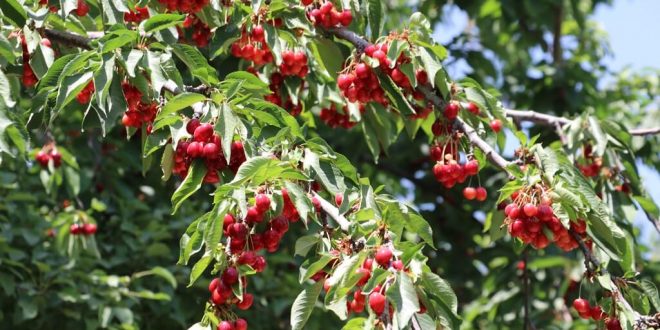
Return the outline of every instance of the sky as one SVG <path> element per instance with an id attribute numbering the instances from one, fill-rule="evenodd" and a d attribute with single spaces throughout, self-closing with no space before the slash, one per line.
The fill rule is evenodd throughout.
<path id="1" fill-rule="evenodd" d="M 660 0 L 615 0 L 612 5 L 598 5 L 592 19 L 598 22 L 609 35 L 611 49 L 613 56 L 606 59 L 605 62 L 612 70 L 617 71 L 627 67 L 635 71 L 639 71 L 649 67 L 660 68 L 660 44 L 657 40 L 660 32 L 660 20 L 657 15 L 660 11 Z M 443 9 L 445 18 L 442 23 L 435 29 L 434 38 L 439 42 L 445 44 L 464 29 L 468 19 L 466 14 L 455 7 L 445 5 Z M 660 204 L 660 176 L 658 169 L 654 169 L 638 164 L 645 188 L 650 193 L 656 204 Z M 643 213 L 639 212 L 634 220 L 636 225 L 642 229 L 642 240 L 646 242 L 659 242 L 657 234 L 651 226 Z M 448 69 L 449 73 L 453 78 L 459 78 L 464 72 L 466 66 L 460 62 Z M 513 137 L 509 135 L 507 149 L 512 149 L 516 147 Z M 660 250 L 657 243 L 655 251 Z M 505 154 L 511 150 L 504 150 Z"/>

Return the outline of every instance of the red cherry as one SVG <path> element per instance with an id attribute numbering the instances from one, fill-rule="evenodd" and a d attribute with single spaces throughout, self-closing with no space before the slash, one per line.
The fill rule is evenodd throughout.
<path id="1" fill-rule="evenodd" d="M 383 313 L 385 305 L 385 296 L 378 292 L 374 290 L 369 296 L 369 305 L 372 310 L 378 315 L 380 315 Z"/>
<path id="2" fill-rule="evenodd" d="M 340 193 L 336 193 L 335 196 L 335 202 L 338 207 L 341 206 L 341 205 L 343 201 L 343 195 Z"/>
<path id="3" fill-rule="evenodd" d="M 369 270 L 371 270 L 373 266 L 373 263 L 374 259 L 370 258 L 366 258 L 362 265 L 362 268 Z"/>
<path id="4" fill-rule="evenodd" d="M 444 116 L 449 120 L 453 120 L 457 118 L 460 109 L 458 105 L 459 104 L 457 104 L 453 102 L 449 102 L 445 107 L 444 112 Z"/>
<path id="5" fill-rule="evenodd" d="M 601 307 L 599 306 L 595 306 L 591 308 L 590 313 L 591 318 L 592 318 L 595 320 L 599 320 L 603 318 L 604 314 Z"/>
<path id="6" fill-rule="evenodd" d="M 521 261 L 523 260 L 519 261 L 518 262 L 516 266 L 517 269 L 520 270 L 524 270 L 526 266 L 525 261 Z"/>
<path id="7" fill-rule="evenodd" d="M 87 235 L 92 235 L 96 233 L 97 231 L 97 225 L 92 223 L 85 223 L 82 229 L 84 234 Z"/>
<path id="8" fill-rule="evenodd" d="M 257 25 L 253 28 L 252 33 L 253 38 L 259 41 L 263 40 L 264 34 L 264 30 L 262 26 L 261 25 Z"/>
<path id="9" fill-rule="evenodd" d="M 200 122 L 199 119 L 195 118 L 192 118 L 186 125 L 186 130 L 189 134 L 193 135 L 196 129 L 200 126 Z"/>
<path id="10" fill-rule="evenodd" d="M 235 330 L 247 330 L 248 328 L 248 324 L 246 320 L 241 318 L 239 318 L 235 320 L 234 326 Z"/>
<path id="11" fill-rule="evenodd" d="M 218 278 L 214 278 L 209 284 L 208 290 L 210 291 L 208 292 L 212 292 L 216 291 L 217 288 L 220 280 Z"/>
<path id="12" fill-rule="evenodd" d="M 384 62 L 387 58 L 387 57 L 386 53 L 379 49 L 373 52 L 372 57 L 380 62 Z"/>
<path id="13" fill-rule="evenodd" d="M 71 235 L 76 235 L 80 234 L 82 230 L 82 226 L 78 225 L 80 224 L 71 224 L 69 230 Z"/>
<path id="14" fill-rule="evenodd" d="M 235 330 L 235 329 L 231 322 L 225 320 L 220 322 L 217 327 L 217 330 Z"/>
<path id="15" fill-rule="evenodd" d="M 396 260 L 392 262 L 392 267 L 397 270 L 399 271 L 403 270 L 404 266 L 402 260 Z"/>
<path id="16" fill-rule="evenodd" d="M 620 322 L 617 318 L 608 318 L 605 323 L 606 329 L 609 330 L 622 330 L 622 328 Z"/>
<path id="17" fill-rule="evenodd" d="M 307 6 L 313 3 L 314 0 L 301 0 L 302 5 Z"/>
<path id="18" fill-rule="evenodd" d="M 202 154 L 204 158 L 210 159 L 214 159 L 219 158 L 220 154 L 220 150 L 218 145 L 214 143 L 208 143 L 204 145 Z"/>
<path id="19" fill-rule="evenodd" d="M 475 188 L 471 187 L 465 187 L 463 191 L 463 195 L 465 199 L 470 200 L 474 200 L 476 197 L 477 193 Z"/>
<path id="20" fill-rule="evenodd" d="M 245 219 L 246 222 L 251 223 L 259 223 L 263 221 L 263 213 L 258 210 L 255 206 L 253 206 L 248 208 L 247 213 Z"/>
<path id="21" fill-rule="evenodd" d="M 188 146 L 186 152 L 189 156 L 194 158 L 202 156 L 204 152 L 204 147 L 202 143 L 196 141 L 192 141 Z"/>
<path id="22" fill-rule="evenodd" d="M 230 234 L 232 238 L 236 239 L 245 238 L 247 234 L 248 231 L 246 226 L 242 223 L 233 223 L 229 228 L 229 234 Z"/>
<path id="23" fill-rule="evenodd" d="M 535 205 L 531 203 L 528 203 L 523 206 L 523 212 L 529 217 L 533 217 L 537 215 L 538 213 L 538 209 Z"/>
<path id="24" fill-rule="evenodd" d="M 468 102 L 466 109 L 471 113 L 478 115 L 480 111 L 479 107 L 475 104 L 471 102 L 469 104 Z"/>
<path id="25" fill-rule="evenodd" d="M 580 298 L 578 298 L 573 301 L 573 306 L 577 312 L 578 311 L 580 313 L 584 313 L 589 312 L 590 308 L 589 303 L 586 299 Z"/>
<path id="26" fill-rule="evenodd" d="M 203 123 L 198 126 L 194 131 L 193 135 L 194 137 L 194 141 L 201 142 L 205 142 L 209 140 L 213 135 L 213 127 L 211 124 L 207 123 Z"/>
<path id="27" fill-rule="evenodd" d="M 496 133 L 498 133 L 500 132 L 502 128 L 502 124 L 500 120 L 498 119 L 496 119 L 492 121 L 491 120 L 490 125 L 491 129 Z"/>
<path id="28" fill-rule="evenodd" d="M 371 271 L 368 269 L 362 268 L 358 268 L 355 272 L 362 275 L 360 279 L 357 283 L 356 285 L 361 286 L 366 284 L 370 278 L 371 276 Z"/>
<path id="29" fill-rule="evenodd" d="M 238 282 L 239 273 L 235 267 L 228 267 L 223 273 L 221 277 L 224 284 L 228 286 L 230 286 Z"/>
<path id="30" fill-rule="evenodd" d="M 465 170 L 466 174 L 471 175 L 475 175 L 478 173 L 479 169 L 479 164 L 477 160 L 470 160 L 472 161 L 468 161 L 465 165 Z"/>
<path id="31" fill-rule="evenodd" d="M 345 27 L 350 25 L 352 21 L 352 14 L 350 10 L 347 9 L 343 11 L 340 16 L 340 21 L 341 25 L 345 26 Z"/>
<path id="32" fill-rule="evenodd" d="M 258 211 L 262 213 L 266 211 L 270 208 L 271 202 L 270 198 L 265 194 L 257 194 L 255 197 L 255 205 Z"/>
<path id="33" fill-rule="evenodd" d="M 252 306 L 254 298 L 252 294 L 248 293 L 245 293 L 243 296 L 243 300 L 239 302 L 236 304 L 238 308 L 242 310 L 246 310 L 250 308 Z"/>
<path id="34" fill-rule="evenodd" d="M 487 198 L 487 192 L 485 188 L 481 187 L 477 187 L 476 190 L 476 200 L 479 201 L 485 201 Z"/>
<path id="35" fill-rule="evenodd" d="M 53 161 L 54 167 L 60 167 L 62 160 L 62 155 L 58 152 L 56 150 L 52 150 L 50 153 L 50 157 Z"/>
<path id="36" fill-rule="evenodd" d="M 85 1 L 83 0 L 78 0 L 77 4 L 77 8 L 75 11 L 76 15 L 80 17 L 85 16 L 87 15 L 89 11 L 89 7 Z"/>
<path id="37" fill-rule="evenodd" d="M 375 255 L 375 259 L 378 264 L 384 267 L 388 266 L 393 254 L 390 248 L 386 246 L 380 246 Z"/>

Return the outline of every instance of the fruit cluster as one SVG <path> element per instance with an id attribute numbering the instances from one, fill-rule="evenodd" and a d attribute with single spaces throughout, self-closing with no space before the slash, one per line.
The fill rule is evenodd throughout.
<path id="1" fill-rule="evenodd" d="M 465 182 L 467 178 L 478 174 L 479 168 L 479 162 L 475 159 L 469 159 L 464 163 L 460 163 L 458 136 L 452 134 L 452 136 L 446 136 L 431 147 L 430 154 L 432 161 L 436 161 L 433 167 L 433 173 L 437 181 L 441 183 L 447 189 L 451 188 L 457 184 Z M 475 188 L 475 194 L 473 197 L 469 188 L 466 199 L 476 199 L 482 202 L 486 197 L 486 191 L 481 187 Z M 435 134 L 437 121 L 433 126 Z M 467 193 L 464 190 L 464 195 Z"/>
<path id="2" fill-rule="evenodd" d="M 77 7 L 74 12 L 77 16 L 82 17 L 87 15 L 89 11 L 89 7 L 85 0 L 78 0 L 77 3 Z"/>
<path id="3" fill-rule="evenodd" d="M 194 13 L 198 12 L 204 8 L 205 6 L 209 4 L 210 0 L 158 0 L 158 2 L 166 7 L 170 11 L 177 11 L 185 13 Z"/>
<path id="4" fill-rule="evenodd" d="M 150 127 L 157 113 L 157 103 L 147 103 L 142 101 L 142 92 L 136 87 L 131 85 L 126 81 L 122 83 L 122 88 L 127 105 L 127 109 L 122 118 L 122 124 L 127 127 L 132 127 L 139 128 L 146 122 Z"/>
<path id="5" fill-rule="evenodd" d="M 332 128 L 341 127 L 347 129 L 351 128 L 357 124 L 357 122 L 351 121 L 350 115 L 347 106 L 343 106 L 343 108 L 341 112 L 337 109 L 335 104 L 333 104 L 328 108 L 323 108 L 320 113 L 319 117 L 323 122 Z M 364 105 L 360 105 L 359 108 L 362 114 L 365 110 Z"/>
<path id="6" fill-rule="evenodd" d="M 92 96 L 95 90 L 95 87 L 93 81 L 90 81 L 76 96 L 77 101 L 81 104 L 84 105 L 90 102 Z"/>
<path id="7" fill-rule="evenodd" d="M 210 299 L 219 315 L 228 315 L 224 312 L 233 305 L 242 310 L 248 310 L 254 302 L 253 294 L 244 292 L 241 299 L 235 295 L 233 287 L 240 286 L 244 289 L 247 288 L 247 277 L 240 275 L 239 266 L 249 266 L 258 273 L 263 272 L 267 264 L 264 256 L 258 255 L 259 251 L 264 249 L 271 253 L 277 251 L 281 240 L 289 228 L 289 223 L 300 221 L 299 215 L 286 189 L 282 189 L 283 210 L 280 215 L 273 214 L 273 209 L 272 197 L 261 187 L 254 197 L 254 201 L 242 218 L 237 218 L 231 213 L 224 215 L 223 229 L 229 249 L 228 265 L 218 278 L 213 279 L 209 285 Z M 247 322 L 237 319 L 233 322 L 226 320 L 219 323 L 218 329 L 247 329 Z M 262 230 L 261 234 L 257 230 Z"/>
<path id="8" fill-rule="evenodd" d="M 584 176 L 589 177 L 595 177 L 599 175 L 601 171 L 602 164 L 602 160 L 600 157 L 596 157 L 593 153 L 593 149 L 591 144 L 586 144 L 583 148 L 583 152 L 582 156 L 583 160 L 577 164 L 578 169 L 581 171 Z"/>
<path id="9" fill-rule="evenodd" d="M 148 18 L 149 18 L 149 12 L 147 7 L 140 7 L 136 5 L 133 10 L 128 11 L 130 12 L 124 13 L 124 21 L 128 23 L 139 23 L 144 20 Z"/>
<path id="10" fill-rule="evenodd" d="M 190 14 L 185 19 L 182 25 L 185 28 L 192 28 L 192 33 L 191 38 L 194 43 L 199 47 L 205 47 L 208 45 L 211 35 L 210 27 L 200 20 L 194 15 Z M 183 32 L 179 30 L 180 40 L 183 41 L 185 40 Z"/>
<path id="11" fill-rule="evenodd" d="M 62 156 L 52 145 L 48 145 L 43 148 L 35 155 L 35 159 L 43 168 L 47 168 L 50 161 L 53 160 L 53 166 L 56 168 L 60 167 L 62 162 Z"/>
<path id="12" fill-rule="evenodd" d="M 346 68 L 344 73 L 339 74 L 337 81 L 338 86 L 344 96 L 351 102 L 367 103 L 373 101 L 385 105 L 389 104 L 387 99 L 374 70 L 364 62 L 357 62 Z"/>
<path id="13" fill-rule="evenodd" d="M 588 300 L 582 298 L 578 298 L 573 301 L 573 306 L 580 316 L 581 318 L 586 319 L 600 320 L 606 316 L 606 315 L 602 310 L 600 306 L 590 306 Z"/>
<path id="14" fill-rule="evenodd" d="M 507 218 L 505 222 L 508 226 L 509 233 L 514 237 L 519 238 L 526 244 L 530 244 L 537 249 L 543 249 L 553 242 L 564 251 L 571 251 L 579 246 L 578 242 L 571 236 L 568 229 L 563 226 L 560 220 L 556 217 L 552 208 L 552 198 L 546 193 L 547 189 L 541 185 L 537 185 L 513 193 L 511 197 L 513 201 L 505 207 L 504 212 Z M 583 219 L 575 222 L 571 222 L 570 228 L 584 239 L 586 236 L 586 223 Z M 586 243 L 588 247 L 591 247 L 592 242 L 587 239 Z M 549 230 L 548 234 L 543 230 L 545 227 Z M 545 236 L 551 233 L 551 237 Z"/>
<path id="15" fill-rule="evenodd" d="M 69 230 L 70 234 L 74 235 L 78 235 L 82 234 L 86 236 L 94 235 L 97 231 L 97 225 L 93 223 L 87 223 L 81 224 L 75 223 L 70 225 Z"/>
<path id="16" fill-rule="evenodd" d="M 23 62 L 23 68 L 22 81 L 24 86 L 28 88 L 35 86 L 38 81 L 37 77 L 29 64 L 30 56 L 28 49 L 26 40 L 24 35 L 21 35 L 20 39 L 21 41 L 22 52 Z"/>
<path id="17" fill-rule="evenodd" d="M 353 18 L 350 9 L 346 9 L 342 11 L 339 11 L 335 8 L 333 3 L 329 1 L 324 1 L 319 7 L 307 12 L 308 17 L 313 24 L 322 26 L 324 28 L 330 28 L 340 26 L 349 26 L 351 23 Z M 305 6 L 311 4 L 311 2 L 303 0 L 302 2 Z"/>
<path id="18" fill-rule="evenodd" d="M 273 61 L 273 56 L 269 47 L 265 41 L 264 28 L 260 25 L 255 25 L 249 34 L 244 27 L 240 38 L 231 45 L 231 54 L 236 57 L 241 58 L 252 62 L 256 65 L 262 65 Z"/>
<path id="19" fill-rule="evenodd" d="M 284 80 L 282 74 L 275 72 L 271 75 L 269 87 L 272 93 L 265 96 L 264 99 L 285 109 L 293 116 L 298 116 L 302 111 L 302 105 L 299 101 L 298 104 L 294 104 L 289 95 L 283 103 L 282 100 L 282 96 Z M 304 85 L 304 80 L 301 84 L 300 89 L 303 89 Z M 256 74 L 256 71 L 252 71 L 252 72 Z M 251 66 L 252 70 L 255 69 Z"/>
<path id="20" fill-rule="evenodd" d="M 282 53 L 282 63 L 279 68 L 282 75 L 287 76 L 297 76 L 302 79 L 306 76 L 309 70 L 307 63 L 307 57 L 304 51 L 299 51 L 283 50 Z"/>

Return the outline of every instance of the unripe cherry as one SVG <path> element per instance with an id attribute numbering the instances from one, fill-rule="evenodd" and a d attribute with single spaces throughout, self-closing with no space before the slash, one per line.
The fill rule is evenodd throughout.
<path id="1" fill-rule="evenodd" d="M 393 254 L 390 248 L 386 246 L 380 246 L 377 251 L 375 255 L 375 259 L 378 264 L 384 267 L 388 266 Z"/>

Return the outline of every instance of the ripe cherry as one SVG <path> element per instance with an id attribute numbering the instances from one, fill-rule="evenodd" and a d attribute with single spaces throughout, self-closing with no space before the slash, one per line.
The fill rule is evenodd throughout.
<path id="1" fill-rule="evenodd" d="M 460 109 L 458 105 L 459 104 L 453 103 L 455 102 L 450 102 L 445 106 L 444 113 L 445 117 L 449 120 L 453 120 L 456 119 Z"/>
<path id="2" fill-rule="evenodd" d="M 189 156 L 194 158 L 203 156 L 204 154 L 204 145 L 201 143 L 196 141 L 192 141 L 188 146 L 186 152 Z"/>
<path id="3" fill-rule="evenodd" d="M 380 315 L 383 313 L 385 306 L 385 296 L 381 294 L 381 293 L 374 290 L 369 296 L 369 305 L 372 310 L 378 315 Z"/>
<path id="4" fill-rule="evenodd" d="M 476 190 L 476 200 L 479 201 L 485 201 L 487 198 L 487 192 L 485 188 L 481 187 L 477 187 Z"/>
<path id="5" fill-rule="evenodd" d="M 465 187 L 463 190 L 463 195 L 465 199 L 470 200 L 474 200 L 476 197 L 477 193 L 475 188 L 471 187 Z"/>
<path id="6" fill-rule="evenodd" d="M 604 314 L 601 307 L 599 306 L 593 306 L 590 311 L 591 318 L 592 318 L 595 320 L 599 320 L 603 318 L 604 316 Z"/>
<path id="7" fill-rule="evenodd" d="M 208 290 L 210 291 L 208 292 L 212 292 L 216 291 L 217 288 L 220 281 L 218 278 L 214 278 L 209 284 Z"/>
<path id="8" fill-rule="evenodd" d="M 465 164 L 465 168 L 464 169 L 467 175 L 475 175 L 478 173 L 479 169 L 479 164 L 477 160 L 470 160 Z"/>
<path id="9" fill-rule="evenodd" d="M 404 265 L 402 261 L 403 260 L 396 260 L 392 262 L 392 267 L 397 270 L 400 271 L 404 269 Z"/>
<path id="10" fill-rule="evenodd" d="M 499 119 L 495 119 L 490 122 L 490 126 L 492 130 L 496 133 L 498 133 L 500 132 L 502 128 L 502 124 L 500 120 Z"/>
<path id="11" fill-rule="evenodd" d="M 76 15 L 80 17 L 85 16 L 86 16 L 89 11 L 89 7 L 85 1 L 86 0 L 78 0 L 77 5 L 77 7 L 75 11 Z"/>
<path id="12" fill-rule="evenodd" d="M 366 284 L 370 278 L 371 276 L 371 271 L 368 269 L 362 268 L 360 268 L 356 270 L 356 274 L 357 273 L 362 275 L 360 279 L 357 283 L 356 285 L 361 286 Z"/>
<path id="13" fill-rule="evenodd" d="M 235 320 L 234 327 L 235 330 L 247 330 L 248 328 L 248 324 L 246 320 L 241 318 L 239 318 Z"/>
<path id="14" fill-rule="evenodd" d="M 231 322 L 224 320 L 226 321 L 220 321 L 222 322 L 218 323 L 217 330 L 235 330 L 235 329 Z"/>
<path id="15" fill-rule="evenodd" d="M 229 286 L 230 286 L 238 282 L 239 273 L 235 267 L 228 267 L 224 272 L 222 275 L 222 279 L 223 283 Z"/>
<path id="16" fill-rule="evenodd" d="M 590 308 L 589 303 L 586 299 L 580 298 L 578 298 L 573 301 L 573 306 L 577 312 L 578 311 L 580 313 L 584 313 L 589 312 Z"/>
<path id="17" fill-rule="evenodd" d="M 469 104 L 468 102 L 466 109 L 471 113 L 478 115 L 480 111 L 478 106 L 475 104 L 471 102 Z"/>
<path id="18" fill-rule="evenodd" d="M 214 143 L 211 142 L 204 145 L 202 153 L 203 157 L 209 159 L 214 159 L 219 158 L 220 154 L 220 149 L 218 145 Z"/>
<path id="19" fill-rule="evenodd" d="M 200 126 L 200 122 L 199 119 L 195 118 L 192 118 L 186 125 L 186 130 L 189 134 L 193 135 L 196 129 Z"/>
<path id="20" fill-rule="evenodd" d="M 259 223 L 263 221 L 263 213 L 258 210 L 255 206 L 248 208 L 247 213 L 245 219 L 248 223 Z"/>
<path id="21" fill-rule="evenodd" d="M 531 203 L 528 203 L 523 206 L 523 212 L 529 217 L 533 217 L 537 215 L 538 213 L 538 209 L 535 205 Z"/>
<path id="22" fill-rule="evenodd" d="M 343 195 L 340 193 L 336 193 L 335 196 L 335 202 L 338 207 L 341 206 L 341 205 L 343 201 Z"/>
<path id="23" fill-rule="evenodd" d="M 387 267 L 388 266 L 393 254 L 390 248 L 386 246 L 380 246 L 375 255 L 375 259 L 377 263 L 383 267 Z"/>
<path id="24" fill-rule="evenodd" d="M 96 233 L 97 229 L 97 225 L 92 223 L 85 223 L 83 226 L 83 233 L 86 235 L 92 235 Z"/>
<path id="25" fill-rule="evenodd" d="M 271 202 L 270 198 L 265 194 L 257 194 L 255 197 L 255 205 L 258 211 L 262 213 L 266 211 L 270 208 Z"/>
<path id="26" fill-rule="evenodd" d="M 620 322 L 617 318 L 608 318 L 605 323 L 606 329 L 609 330 L 622 330 L 622 328 Z"/>
<path id="27" fill-rule="evenodd" d="M 252 294 L 248 293 L 245 293 L 243 296 L 243 300 L 239 302 L 236 304 L 238 308 L 242 310 L 246 310 L 250 308 L 252 306 L 254 298 Z"/>
<path id="28" fill-rule="evenodd" d="M 314 0 L 301 0 L 302 5 L 307 6 L 313 3 Z"/>
<path id="29" fill-rule="evenodd" d="M 194 140 L 200 142 L 205 142 L 209 140 L 213 135 L 213 126 L 208 123 L 204 123 L 199 125 L 195 130 L 193 134 Z"/>

